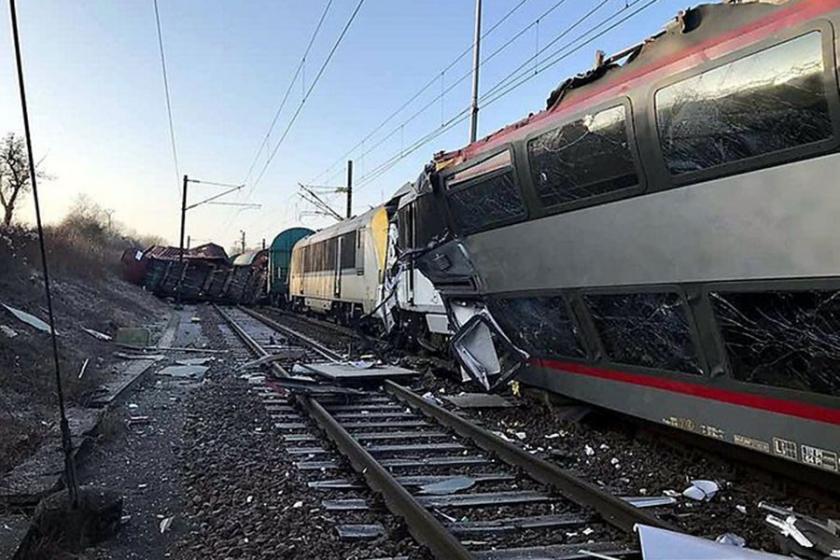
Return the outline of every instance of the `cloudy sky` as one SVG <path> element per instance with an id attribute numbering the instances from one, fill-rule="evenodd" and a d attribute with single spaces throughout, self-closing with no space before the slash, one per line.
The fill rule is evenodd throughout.
<path id="1" fill-rule="evenodd" d="M 366 0 L 281 145 L 277 144 L 359 0 L 332 0 L 316 39 L 269 138 L 268 149 L 259 150 L 313 32 L 329 0 L 158 0 L 171 94 L 179 173 L 203 180 L 247 185 L 228 200 L 261 204 L 261 209 L 238 210 L 222 206 L 203 206 L 188 213 L 188 231 L 194 242 L 215 241 L 228 248 L 243 229 L 251 246 L 291 225 L 324 226 L 332 220 L 309 213 L 311 208 L 297 197 L 298 182 L 337 187 L 345 182 L 345 154 L 352 149 L 357 187 L 354 210 L 361 213 L 416 176 L 434 152 L 458 148 L 467 142 L 468 122 L 458 120 L 469 104 L 471 54 L 451 63 L 472 44 L 474 0 Z M 58 220 L 77 196 L 83 192 L 114 213 L 114 218 L 138 231 L 157 234 L 177 243 L 181 187 L 170 144 L 153 0 L 17 0 L 35 150 L 53 179 L 42 186 L 47 221 Z M 479 115 L 480 136 L 542 108 L 549 92 L 566 77 L 591 66 L 596 48 L 611 53 L 653 34 L 688 3 L 684 0 L 484 0 L 481 90 L 486 106 Z M 0 0 L 0 134 L 22 131 L 8 13 L 8 0 Z M 190 195 L 193 201 L 218 193 L 218 187 L 195 185 Z M 428 84 L 428 88 L 377 131 L 373 130 Z M 32 220 L 31 203 L 21 209 L 20 219 Z M 340 195 L 326 195 L 336 208 L 344 208 Z M 619 21 L 616 28 L 586 42 Z M 522 83 L 506 94 L 507 86 Z"/>

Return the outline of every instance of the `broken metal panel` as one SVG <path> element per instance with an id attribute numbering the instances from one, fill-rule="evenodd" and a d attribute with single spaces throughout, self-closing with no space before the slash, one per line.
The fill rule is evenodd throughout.
<path id="1" fill-rule="evenodd" d="M 840 290 L 803 290 L 798 291 L 730 292 L 714 292 L 710 295 L 733 377 L 740 381 L 787 388 L 836 396 L 840 396 L 840 375 L 836 374 L 840 366 Z"/>
<path id="2" fill-rule="evenodd" d="M 459 395 L 442 396 L 442 399 L 459 408 L 508 408 L 516 406 L 508 400 L 501 396 L 496 394 L 478 393 L 463 393 Z"/>
<path id="3" fill-rule="evenodd" d="M 337 531 L 340 538 L 346 540 L 370 540 L 375 539 L 385 534 L 385 529 L 383 525 L 379 523 L 373 524 L 345 524 L 336 526 Z"/>
<path id="4" fill-rule="evenodd" d="M 698 537 L 643 525 L 637 525 L 636 530 L 639 536 L 644 560 L 674 560 L 674 551 L 680 551 L 680 558 L 684 560 L 765 560 L 782 559 L 787 557 L 719 543 Z"/>
<path id="5" fill-rule="evenodd" d="M 822 33 L 815 31 L 663 88 L 656 93 L 657 118 L 663 155 L 671 173 L 677 175 L 705 170 L 730 163 L 819 142 L 832 138 L 833 128 L 825 90 Z"/>
<path id="6" fill-rule="evenodd" d="M 584 297 L 606 353 L 613 362 L 685 373 L 701 374 L 702 369 L 692 337 L 691 327 L 680 296 L 676 293 L 651 293 L 612 294 L 589 294 Z"/>
<path id="7" fill-rule="evenodd" d="M 504 335 L 486 311 L 472 317 L 456 334 L 451 341 L 451 345 L 459 362 L 468 375 L 488 391 L 492 391 L 502 386 L 520 372 L 530 355 L 515 347 Z"/>
<path id="8" fill-rule="evenodd" d="M 362 364 L 346 363 L 317 363 L 302 365 L 313 374 L 329 380 L 338 382 L 349 381 L 382 380 L 382 379 L 411 377 L 419 375 L 416 371 L 392 365 L 370 365 L 370 367 L 358 367 Z"/>

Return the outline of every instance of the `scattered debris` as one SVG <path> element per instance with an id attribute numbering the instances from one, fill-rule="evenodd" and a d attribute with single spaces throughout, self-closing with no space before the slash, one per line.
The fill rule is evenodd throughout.
<path id="1" fill-rule="evenodd" d="M 148 328 L 134 327 L 123 327 L 118 328 L 114 336 L 114 341 L 119 344 L 124 345 L 147 346 L 151 340 L 151 333 Z"/>
<path id="2" fill-rule="evenodd" d="M 82 379 L 82 378 L 85 373 L 89 363 L 89 359 L 85 359 L 80 369 L 80 371 L 78 375 L 78 379 Z"/>
<path id="3" fill-rule="evenodd" d="M 385 534 L 385 528 L 381 523 L 374 524 L 351 524 L 337 525 L 336 528 L 340 538 L 346 540 L 368 540 L 377 538 Z"/>
<path id="4" fill-rule="evenodd" d="M 621 498 L 635 507 L 640 508 L 656 507 L 676 504 L 678 499 L 668 496 L 625 496 Z"/>
<path id="5" fill-rule="evenodd" d="M 6 337 L 11 338 L 18 336 L 18 333 L 11 328 L 6 325 L 0 325 L 0 332 L 2 332 Z"/>
<path id="6" fill-rule="evenodd" d="M 192 379 L 202 379 L 209 368 L 208 366 L 176 365 L 166 367 L 159 371 L 158 375 Z"/>
<path id="7" fill-rule="evenodd" d="M 229 353 L 229 350 L 225 349 L 219 349 L 201 348 L 187 347 L 151 346 L 127 344 L 117 341 L 114 343 L 123 348 L 139 352 L 163 352 L 161 351 L 173 352 L 221 354 Z"/>
<path id="8" fill-rule="evenodd" d="M 165 518 L 161 520 L 159 525 L 160 531 L 161 534 L 165 533 L 170 527 L 174 519 L 174 516 L 170 516 Z"/>
<path id="9" fill-rule="evenodd" d="M 594 456 L 595 452 L 595 451 L 591 446 L 587 445 L 586 445 L 584 449 L 585 454 L 588 456 Z"/>
<path id="10" fill-rule="evenodd" d="M 106 341 L 111 341 L 112 337 L 109 335 L 95 330 L 90 328 L 82 327 L 82 330 L 91 336 L 99 340 Z"/>
<path id="11" fill-rule="evenodd" d="M 130 416 L 128 422 L 129 425 L 147 424 L 150 423 L 150 417 L 146 416 Z"/>
<path id="12" fill-rule="evenodd" d="M 140 407 L 136 404 L 134 403 L 130 403 L 127 405 L 129 409 L 136 409 Z"/>
<path id="13" fill-rule="evenodd" d="M 692 480 L 692 485 L 683 491 L 682 495 L 690 499 L 697 501 L 710 501 L 720 489 L 719 483 L 709 480 Z"/>
<path id="14" fill-rule="evenodd" d="M 747 514 L 747 510 L 746 506 L 740 504 L 735 506 L 735 509 L 742 514 L 746 515 Z"/>
<path id="15" fill-rule="evenodd" d="M 175 363 L 176 365 L 191 366 L 199 366 L 204 365 L 216 359 L 213 357 L 203 357 L 201 358 L 195 358 L 176 360 Z"/>
<path id="16" fill-rule="evenodd" d="M 418 375 L 417 371 L 396 366 L 386 365 L 382 365 L 372 366 L 364 369 L 360 369 L 350 364 L 342 363 L 311 363 L 302 365 L 306 368 L 313 374 L 334 382 L 359 381 L 378 379 L 399 378 L 413 377 Z"/>
<path id="17" fill-rule="evenodd" d="M 201 318 L 197 316 L 194 316 L 190 318 L 191 323 L 199 323 L 201 322 Z"/>
<path id="18" fill-rule="evenodd" d="M 237 367 L 235 371 L 240 371 L 257 367 L 261 366 L 265 364 L 270 363 L 281 360 L 287 358 L 281 354 L 272 354 L 253 360 L 249 361 Z"/>
<path id="19" fill-rule="evenodd" d="M 477 483 L 474 478 L 467 476 L 456 476 L 436 482 L 419 486 L 420 494 L 443 495 L 452 494 L 462 490 L 471 488 Z"/>
<path id="20" fill-rule="evenodd" d="M 740 547 L 742 548 L 746 546 L 746 540 L 742 537 L 734 533 L 729 532 L 718 536 L 715 540 L 715 542 L 728 545 Z"/>
<path id="21" fill-rule="evenodd" d="M 376 362 L 360 360 L 361 361 L 350 361 L 346 364 L 356 369 L 370 369 L 377 365 Z"/>
<path id="22" fill-rule="evenodd" d="M 643 556 L 644 560 L 671 560 L 675 558 L 674 551 L 680 551 L 680 558 L 689 558 L 693 560 L 764 560 L 781 559 L 786 557 L 720 543 L 702 538 L 639 524 L 634 527 L 639 536 Z"/>
<path id="23" fill-rule="evenodd" d="M 428 402 L 439 406 L 443 404 L 441 400 L 436 397 L 432 392 L 428 391 L 422 395 L 423 399 Z"/>
<path id="24" fill-rule="evenodd" d="M 462 393 L 458 395 L 447 396 L 443 399 L 447 401 L 458 408 L 505 408 L 514 407 L 515 405 L 503 397 L 497 394 L 479 393 Z"/>
<path id="25" fill-rule="evenodd" d="M 759 509 L 769 512 L 765 519 L 766 524 L 775 529 L 777 533 L 777 541 L 781 549 L 788 554 L 794 554 L 798 557 L 817 560 L 821 560 L 825 558 L 840 558 L 840 537 L 837 532 L 840 527 L 837 521 L 829 520 L 825 522 L 797 513 L 791 509 L 783 508 L 762 502 L 758 504 Z"/>
<path id="26" fill-rule="evenodd" d="M 12 307 L 5 304 L 1 304 L 19 320 L 43 332 L 50 333 L 50 326 L 48 324 L 37 317 L 21 310 Z M 58 335 L 58 331 L 56 331 L 56 335 Z"/>
<path id="27" fill-rule="evenodd" d="M 303 506 L 303 501 L 296 501 L 292 506 L 293 509 L 300 508 Z"/>

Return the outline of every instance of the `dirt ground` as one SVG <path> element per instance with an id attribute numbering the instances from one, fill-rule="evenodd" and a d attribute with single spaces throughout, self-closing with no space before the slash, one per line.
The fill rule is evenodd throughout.
<path id="1" fill-rule="evenodd" d="M 83 331 L 83 326 L 112 336 L 120 326 L 149 326 L 155 332 L 165 327 L 167 309 L 165 304 L 137 287 L 124 282 L 118 275 L 118 254 L 114 259 L 112 268 L 95 269 L 95 263 L 76 253 L 56 250 L 50 256 L 52 292 L 59 340 L 60 363 L 65 394 L 70 404 L 85 404 L 86 399 L 113 367 L 113 345 L 95 338 Z M 50 336 L 22 322 L 0 305 L 0 349 L 0 475 L 8 471 L 34 451 L 47 433 L 55 427 L 58 416 Z M 37 238 L 28 232 L 3 230 L 0 236 L 0 303 L 22 310 L 46 321 L 47 316 L 42 276 L 37 251 Z M 79 380 L 79 372 L 86 358 L 90 361 L 83 377 Z"/>

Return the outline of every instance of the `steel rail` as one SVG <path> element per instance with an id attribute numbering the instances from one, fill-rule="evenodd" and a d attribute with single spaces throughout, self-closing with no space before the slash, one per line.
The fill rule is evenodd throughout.
<path id="1" fill-rule="evenodd" d="M 401 485 L 388 470 L 384 467 L 327 411 L 314 399 L 304 395 L 296 395 L 296 400 L 334 443 L 358 473 L 363 475 L 371 489 L 381 494 L 389 510 L 404 520 L 409 531 L 418 542 L 427 547 L 435 557 L 441 560 L 473 560 L 475 556 Z M 268 356 L 268 352 L 231 317 L 217 306 L 213 306 L 250 350 L 261 356 Z M 249 310 L 238 308 L 247 314 L 269 326 L 310 344 L 311 339 Z M 272 367 L 285 378 L 288 374 L 279 364 L 272 363 Z"/>
<path id="2" fill-rule="evenodd" d="M 237 309 L 262 322 L 266 325 L 274 329 L 304 342 L 304 343 L 327 359 L 333 361 L 338 361 L 342 360 L 342 356 L 313 339 L 288 327 L 277 322 L 262 314 L 247 308 L 240 306 L 236 306 Z"/>
<path id="3" fill-rule="evenodd" d="M 466 419 L 426 400 L 413 392 L 390 380 L 386 380 L 383 385 L 386 391 L 413 408 L 417 408 L 427 416 L 452 429 L 460 435 L 503 460 L 507 464 L 521 469 L 536 480 L 553 488 L 561 495 L 581 506 L 593 509 L 608 523 L 624 531 L 632 534 L 635 524 L 642 524 L 678 532 L 683 531 L 643 510 L 636 508 L 627 502 L 608 493 L 588 482 L 565 471 L 554 464 L 534 456 L 523 449 L 480 427 Z"/>

